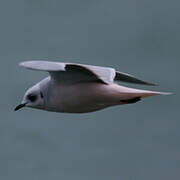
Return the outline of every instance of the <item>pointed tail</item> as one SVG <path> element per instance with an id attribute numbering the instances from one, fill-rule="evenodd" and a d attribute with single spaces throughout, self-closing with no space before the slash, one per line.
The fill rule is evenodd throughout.
<path id="1" fill-rule="evenodd" d="M 160 95 L 169 95 L 173 93 L 165 92 L 161 92 L 153 91 L 145 90 L 130 88 L 122 86 L 120 86 L 119 89 L 120 93 L 125 97 L 125 96 L 130 98 L 139 97 L 143 98 L 151 96 Z"/>

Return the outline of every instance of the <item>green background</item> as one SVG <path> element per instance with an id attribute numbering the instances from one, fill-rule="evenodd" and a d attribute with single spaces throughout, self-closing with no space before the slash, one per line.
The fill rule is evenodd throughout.
<path id="1" fill-rule="evenodd" d="M 176 180 L 180 178 L 180 119 L 179 96 L 180 86 L 179 80 L 180 74 L 180 10 L 180 1 L 174 0 L 108 0 L 4 0 L 0 0 L 0 80 L 1 84 L 0 103 L 0 179 L 7 180 L 95 180 Z M 13 112 L 14 107 L 20 103 L 26 89 L 47 76 L 46 73 L 27 70 L 19 67 L 17 63 L 27 60 L 38 60 L 36 59 L 90 64 L 113 67 L 122 72 L 127 72 L 147 81 L 159 84 L 159 87 L 150 87 L 127 85 L 133 87 L 162 91 L 173 92 L 175 95 L 152 97 L 133 105 L 119 106 L 92 113 L 79 115 L 73 114 L 54 113 L 26 108 L 17 112 Z"/>

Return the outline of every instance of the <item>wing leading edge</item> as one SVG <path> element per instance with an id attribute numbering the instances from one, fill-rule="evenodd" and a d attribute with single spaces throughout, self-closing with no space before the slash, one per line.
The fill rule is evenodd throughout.
<path id="1" fill-rule="evenodd" d="M 56 80 L 60 81 L 75 82 L 85 82 L 94 81 L 106 84 L 111 83 L 115 81 L 119 81 L 144 85 L 155 85 L 155 84 L 147 82 L 140 80 L 129 74 L 117 71 L 116 72 L 113 68 L 97 66 L 80 64 L 70 63 L 51 62 L 47 61 L 25 61 L 27 62 L 23 62 L 19 65 L 29 69 L 35 70 L 46 71 L 50 73 L 51 77 L 52 77 Z"/>

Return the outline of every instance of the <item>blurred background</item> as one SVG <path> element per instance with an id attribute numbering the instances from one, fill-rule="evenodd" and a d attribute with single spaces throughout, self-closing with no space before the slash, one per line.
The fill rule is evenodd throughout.
<path id="1" fill-rule="evenodd" d="M 120 180 L 160 180 L 176 180 L 180 178 L 180 121 L 179 96 L 180 86 L 179 80 L 180 74 L 180 10 L 179 12 L 180 2 L 176 0 L 120 0 L 90 0 L 0 0 L 0 80 L 1 84 L 0 103 L 0 180 L 60 180 Z M 15 113 L 13 110 L 16 105 L 20 103 L 25 90 L 48 75 L 44 72 L 37 72 L 19 68 L 18 63 L 27 60 L 45 60 L 82 63 L 113 67 L 120 71 L 132 74 L 139 78 L 160 85 L 156 87 L 150 87 L 126 85 L 132 87 L 171 92 L 175 95 L 152 97 L 133 105 L 119 106 L 88 114 L 72 114 L 54 113 L 30 109 L 24 109 Z"/>

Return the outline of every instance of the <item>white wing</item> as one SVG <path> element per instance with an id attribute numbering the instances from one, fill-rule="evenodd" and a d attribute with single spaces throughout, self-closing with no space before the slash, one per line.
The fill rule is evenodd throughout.
<path id="1" fill-rule="evenodd" d="M 26 68 L 35 70 L 46 71 L 50 73 L 51 77 L 57 81 L 66 82 L 72 82 L 70 83 L 79 82 L 85 82 L 94 81 L 106 84 L 113 82 L 113 81 L 115 74 L 115 70 L 111 68 L 107 68 L 95 66 L 79 64 L 71 63 L 50 62 L 47 61 L 28 61 L 20 63 L 20 66 L 26 67 Z"/>
<path id="2" fill-rule="evenodd" d="M 94 81 L 107 84 L 115 82 L 114 81 L 114 80 L 128 82 L 128 83 L 132 83 L 148 85 L 155 85 L 138 79 L 131 75 L 124 73 L 116 71 L 113 68 L 96 66 L 80 64 L 70 63 L 51 62 L 45 61 L 25 61 L 27 62 L 23 62 L 19 65 L 30 69 L 37 70 L 45 71 L 49 72 L 52 78 L 59 81 L 64 82 L 85 82 Z"/>

